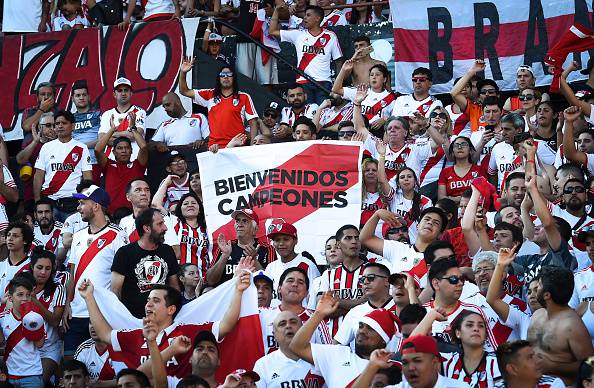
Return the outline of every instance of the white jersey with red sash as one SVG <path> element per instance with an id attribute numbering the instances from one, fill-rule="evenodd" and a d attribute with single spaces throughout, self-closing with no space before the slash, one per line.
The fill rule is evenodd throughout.
<path id="1" fill-rule="evenodd" d="M 198 267 L 200 276 L 204 279 L 209 266 L 210 261 L 208 253 L 209 249 L 209 245 L 208 234 L 205 226 L 199 226 L 195 228 L 185 223 L 178 219 L 177 218 L 173 228 L 176 235 L 180 250 L 179 265 L 189 264 L 193 264 Z"/>
<path id="2" fill-rule="evenodd" d="M 128 239 L 122 229 L 114 224 L 108 224 L 95 234 L 91 233 L 89 228 L 78 231 L 74 234 L 71 249 L 70 263 L 74 268 L 74 279 L 75 289 L 74 298 L 71 303 L 72 316 L 79 318 L 89 318 L 86 304 L 78 292 L 78 288 L 81 282 L 85 279 L 90 280 L 96 288 L 109 289 L 111 284 L 111 268 L 114 256 L 118 249 L 128 243 Z"/>
<path id="3" fill-rule="evenodd" d="M 419 101 L 414 98 L 414 95 L 410 94 L 411 95 L 403 95 L 398 97 L 395 102 L 394 110 L 393 115 L 396 116 L 405 116 L 403 117 L 412 116 L 416 110 L 426 116 L 434 109 L 439 106 L 443 106 L 440 100 L 439 100 L 433 96 L 429 96 L 424 99 Z"/>
<path id="4" fill-rule="evenodd" d="M 415 144 L 412 147 L 412 151 L 405 164 L 418 174 L 419 185 L 421 187 L 428 185 L 437 181 L 442 170 L 446 163 L 445 153 L 442 146 L 436 148 L 434 153 L 432 149 L 430 139 L 423 137 L 416 140 Z"/>
<path id="5" fill-rule="evenodd" d="M 340 10 L 336 9 L 331 11 L 328 15 L 325 15 L 322 21 L 321 26 L 323 28 L 349 24 L 345 16 L 344 10 Z"/>
<path id="6" fill-rule="evenodd" d="M 342 109 L 336 110 L 335 107 L 324 108 L 320 115 L 320 119 L 319 121 L 321 129 L 330 127 L 338 124 L 343 121 L 351 121 L 353 118 L 353 105 L 350 103 L 348 103 L 341 108 Z"/>
<path id="7" fill-rule="evenodd" d="M 335 268 L 326 270 L 322 275 L 320 287 L 320 292 L 332 291 L 335 297 L 342 299 L 352 300 L 361 298 L 363 294 L 362 286 L 359 282 L 359 277 L 363 274 L 364 268 L 364 264 L 362 264 L 352 271 L 350 271 L 342 264 Z M 333 338 L 344 318 L 343 316 L 336 318 L 330 319 L 327 321 L 331 331 L 331 335 Z"/>
<path id="8" fill-rule="evenodd" d="M 372 123 L 382 118 L 387 118 L 393 115 L 394 108 L 396 99 L 396 95 L 391 91 L 383 90 L 380 92 L 375 92 L 370 88 L 366 97 L 361 103 L 361 110 L 363 115 Z M 343 97 L 350 101 L 355 101 L 356 88 L 350 87 L 345 87 L 343 90 Z"/>
<path id="9" fill-rule="evenodd" d="M 398 171 L 406 166 L 406 161 L 412 151 L 411 145 L 406 144 L 398 150 L 393 150 L 391 146 L 387 146 L 385 157 L 385 164 L 386 174 L 389 181 L 394 180 Z M 379 153 L 376 148 L 375 143 L 377 139 L 373 136 L 369 135 L 363 144 L 364 148 L 374 159 L 379 160 Z"/>
<path id="10" fill-rule="evenodd" d="M 492 353 L 485 353 L 479 364 L 472 373 L 468 373 L 463 363 L 464 357 L 462 353 L 455 352 L 453 353 L 440 353 L 444 360 L 442 366 L 444 376 L 467 383 L 470 387 L 479 388 L 489 388 L 494 386 L 494 381 L 499 379 L 501 376 L 498 365 L 496 355 Z"/>
<path id="11" fill-rule="evenodd" d="M 78 346 L 74 355 L 74 359 L 83 362 L 87 367 L 92 383 L 101 380 L 112 380 L 115 376 L 115 372 L 113 368 L 111 359 L 109 356 L 109 352 L 107 348 L 100 354 L 97 350 L 95 343 L 92 339 L 88 339 Z"/>
<path id="12" fill-rule="evenodd" d="M 322 29 L 317 36 L 313 36 L 306 30 L 280 30 L 281 41 L 286 41 L 294 44 L 296 48 L 298 68 L 305 73 L 317 81 L 331 81 L 331 70 L 330 66 L 332 61 L 341 58 L 342 54 L 338 39 L 334 32 L 328 30 Z M 306 79 L 298 75 L 297 80 L 298 83 L 307 83 Z"/>
<path id="13" fill-rule="evenodd" d="M 109 109 L 101 115 L 100 129 L 98 130 L 99 135 L 106 133 L 108 133 L 111 127 L 111 117 L 114 116 L 114 122 L 117 128 L 115 134 L 117 137 L 117 132 L 127 132 L 131 125 L 128 114 L 133 111 L 136 115 L 136 127 L 144 130 L 145 128 L 146 110 L 132 104 L 127 111 L 121 112 L 116 108 Z M 135 141 L 132 139 L 132 152 L 131 161 L 134 161 L 137 157 L 139 148 Z M 106 155 L 110 159 L 115 160 L 111 146 L 107 146 L 105 151 Z"/>
<path id="14" fill-rule="evenodd" d="M 7 292 L 8 283 L 12 280 L 15 275 L 22 272 L 30 270 L 30 260 L 28 256 L 27 256 L 14 265 L 10 263 L 9 257 L 1 261 L 0 262 L 0 298 L 4 296 L 5 292 Z"/>
<path id="15" fill-rule="evenodd" d="M 62 223 L 55 221 L 52 230 L 48 234 L 44 234 L 37 223 L 34 228 L 34 235 L 35 239 L 39 240 L 43 249 L 47 250 L 55 254 L 57 254 L 59 248 L 63 247 L 62 240 L 60 236 L 62 232 Z"/>
<path id="16" fill-rule="evenodd" d="M 28 376 L 41 375 L 43 371 L 41 364 L 40 352 L 36 345 L 24 337 L 24 329 L 22 325 L 21 319 L 17 319 L 11 309 L 3 312 L 0 316 L 0 322 L 5 340 L 4 360 L 8 370 L 9 377 L 23 377 Z"/>
<path id="17" fill-rule="evenodd" d="M 9 222 L 5 207 L 5 204 L 8 202 L 4 196 L 0 194 L 0 232 L 4 231 L 8 226 Z M 3 165 L 2 167 L 4 183 L 6 186 L 17 189 L 14 179 L 7 166 Z"/>
<path id="18" fill-rule="evenodd" d="M 295 113 L 291 107 L 283 107 L 281 111 L 280 123 L 285 124 L 292 127 L 296 119 L 303 116 L 308 118 L 312 120 L 318 108 L 318 105 L 314 103 L 304 104 L 304 109 L 299 113 Z"/>
<path id="19" fill-rule="evenodd" d="M 273 50 L 274 52 L 278 53 L 281 51 L 279 43 L 277 39 L 269 34 L 269 29 L 271 18 L 266 16 L 266 9 L 262 8 L 257 11 L 256 16 L 252 30 L 250 33 L 250 36 L 258 40 L 266 46 Z M 269 53 L 264 50 L 260 50 L 262 63 L 264 65 L 266 65 L 271 56 Z"/>
<path id="20" fill-rule="evenodd" d="M 63 143 L 57 139 L 43 145 L 35 164 L 35 168 L 44 171 L 45 175 L 41 190 L 41 194 L 55 200 L 62 198 L 69 197 L 76 192 L 76 188 L 82 177 L 83 172 L 92 170 L 89 151 L 86 145 L 73 139 L 66 143 Z"/>
<path id="21" fill-rule="evenodd" d="M 445 109 L 450 116 L 452 122 L 453 128 L 453 134 L 457 136 L 463 136 L 470 137 L 471 134 L 470 121 L 468 117 L 465 112 L 459 113 L 455 113 L 453 110 L 453 104 L 446 106 Z"/>

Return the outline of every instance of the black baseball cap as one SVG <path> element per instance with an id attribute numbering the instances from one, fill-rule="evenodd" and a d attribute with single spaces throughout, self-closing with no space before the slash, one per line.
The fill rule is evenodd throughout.
<path id="1" fill-rule="evenodd" d="M 586 68 L 580 71 L 580 73 L 588 76 L 593 67 L 594 69 L 594 57 L 593 59 L 592 57 L 588 60 Z"/>
<path id="2" fill-rule="evenodd" d="M 218 343 L 214 335 L 211 331 L 205 330 L 199 332 L 196 336 L 194 340 L 194 348 L 198 347 L 199 343 L 205 341 L 213 343 L 217 349 L 217 351 L 219 350 Z"/>
<path id="3" fill-rule="evenodd" d="M 179 158 L 185 160 L 185 159 L 184 155 L 179 152 L 175 150 L 174 150 L 170 152 L 167 159 L 167 164 L 169 164 L 175 160 L 177 158 Z"/>

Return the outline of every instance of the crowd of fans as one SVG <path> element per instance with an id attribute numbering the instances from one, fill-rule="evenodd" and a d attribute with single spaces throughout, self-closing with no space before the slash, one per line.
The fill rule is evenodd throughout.
<path id="1" fill-rule="evenodd" d="M 247 40 L 238 39 L 235 64 L 220 53 L 225 27 L 211 21 L 205 33 L 203 49 L 221 62 L 215 89 L 192 89 L 185 78 L 195 66 L 193 57 L 184 57 L 179 70 L 179 94 L 169 92 L 161 102 L 169 118 L 149 137 L 144 108 L 133 104 L 134 85 L 123 76 L 113 83 L 114 108 L 101 111 L 92 106 L 85 80 L 76 81 L 72 87 L 72 112 L 55 106 L 55 87 L 49 82 L 38 83 L 38 104 L 23 111 L 21 123 L 26 138 L 14 153 L 15 144 L 0 142 L 0 256 L 1 338 L 4 349 L 0 386 L 37 387 L 61 385 L 68 387 L 348 387 L 591 387 L 594 376 L 594 143 L 594 59 L 584 67 L 585 82 L 569 86 L 565 78 L 580 67 L 574 62 L 564 71 L 556 101 L 535 84 L 534 70 L 525 64 L 516 69 L 517 90 L 506 100 L 494 80 L 484 78 L 485 61 L 479 59 L 454 83 L 448 105 L 431 93 L 433 73 L 422 66 L 413 71 L 410 80 L 397 79 L 395 85 L 412 84 L 413 94 L 402 95 L 395 91 L 386 63 L 373 59 L 369 37 L 355 38 L 355 54 L 345 61 L 336 35 L 325 27 L 349 23 L 367 23 L 382 20 L 382 5 L 329 9 L 330 2 L 221 2 L 149 0 L 141 4 L 106 1 L 4 1 L 5 32 L 61 30 L 97 24 L 118 24 L 199 16 L 227 18 L 274 50 L 282 40 L 296 46 L 299 74 L 286 93 L 287 107 L 272 103 L 259 115 L 249 94 L 238 89 L 237 70 L 267 85 L 276 84 L 275 61 Z M 233 211 L 234 235 L 219 235 L 214 243 L 207 229 L 199 170 L 189 170 L 185 151 L 216 153 L 219 149 L 329 139 L 363 145 L 360 223 L 328 232 L 324 256 L 295 250 L 301 232 L 286 221 L 258 235 L 259 208 Z M 261 334 L 264 352 L 251 370 L 238 369 L 222 380 L 215 377 L 221 364 L 220 344 L 237 327 L 243 294 L 252 282 L 256 286 L 260 324 L 256 333 L 240 333 L 246 338 Z M 221 321 L 190 325 L 173 322 L 180 308 L 228 282 L 234 283 L 233 297 Z M 96 299 L 98 289 L 110 291 L 144 327 L 134 330 L 115 330 Z M 167 176 L 153 193 L 145 172 L 154 152 L 165 153 Z M 187 111 L 181 101 L 185 98 L 208 109 L 207 115 Z M 9 215 L 8 203 L 18 203 L 18 213 Z M 13 156 L 20 169 L 7 168 Z"/>

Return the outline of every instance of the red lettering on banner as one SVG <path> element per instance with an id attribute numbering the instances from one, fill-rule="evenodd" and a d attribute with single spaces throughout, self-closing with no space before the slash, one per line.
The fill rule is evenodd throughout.
<path id="1" fill-rule="evenodd" d="M 179 64 L 185 50 L 183 26 L 179 21 L 172 20 L 145 24 L 139 24 L 125 31 L 120 30 L 116 27 L 94 28 L 47 33 L 7 36 L 1 39 L 0 70 L 0 82 L 3 86 L 3 92 L 0 96 L 0 104 L 6 108 L 0 111 L 0 123 L 5 129 L 14 128 L 19 114 L 27 108 L 37 104 L 35 89 L 40 82 L 50 81 L 57 86 L 56 102 L 58 107 L 64 109 L 69 107 L 72 83 L 80 79 L 87 80 L 92 104 L 98 105 L 102 112 L 114 106 L 113 83 L 120 75 L 130 79 L 135 88 L 132 103 L 142 107 L 150 114 L 159 104 L 165 94 L 174 89 Z M 161 41 L 165 48 L 163 55 L 163 68 L 155 80 L 144 78 L 140 71 L 140 61 L 154 61 L 154 58 L 143 58 L 145 49 L 152 41 Z M 29 57 L 32 52 L 36 53 L 28 63 L 23 64 L 24 58 Z"/>

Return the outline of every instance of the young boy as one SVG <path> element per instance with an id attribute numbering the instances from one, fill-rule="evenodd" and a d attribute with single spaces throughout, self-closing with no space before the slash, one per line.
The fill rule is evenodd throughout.
<path id="1" fill-rule="evenodd" d="M 45 332 L 43 318 L 33 307 L 31 300 L 33 285 L 27 278 L 17 276 L 8 283 L 8 301 L 12 307 L 5 310 L 0 316 L 0 323 L 2 330 L 0 334 L 0 342 L 5 343 L 4 359 L 8 368 L 9 382 L 13 387 L 43 386 L 41 359 L 39 349 L 43 344 L 45 337 Z"/>

